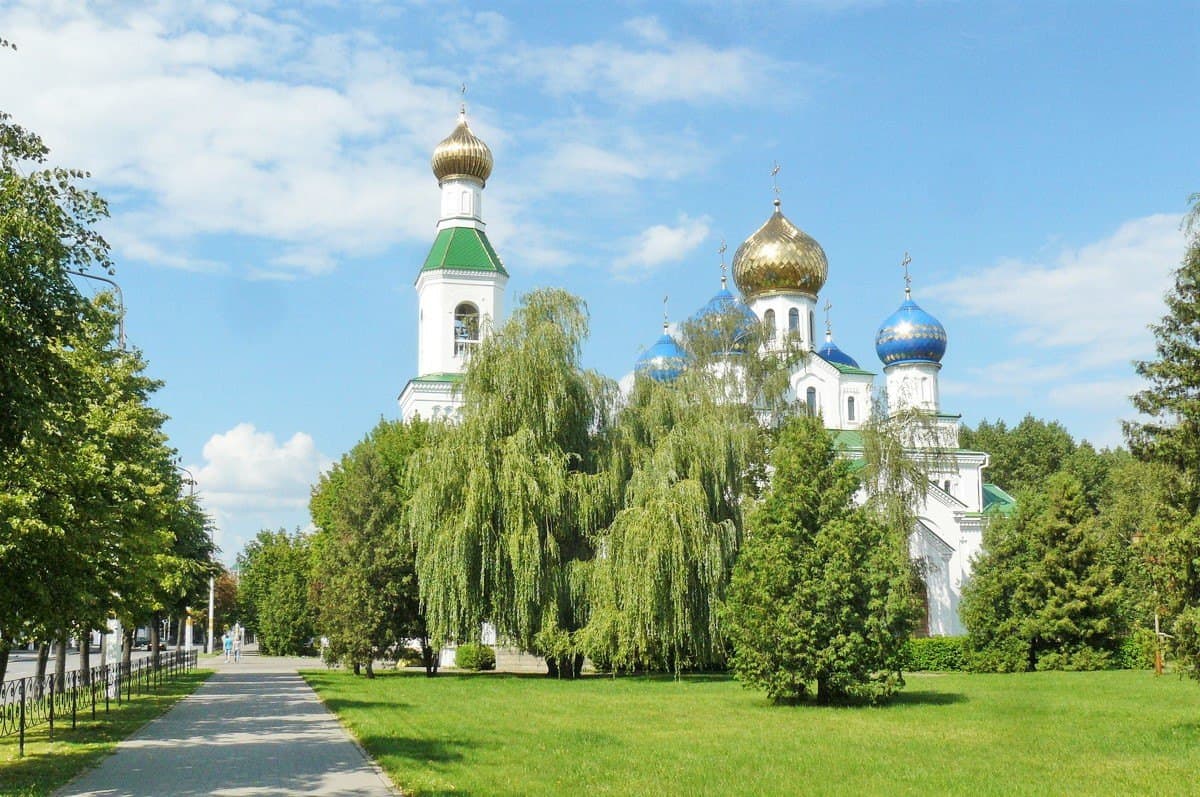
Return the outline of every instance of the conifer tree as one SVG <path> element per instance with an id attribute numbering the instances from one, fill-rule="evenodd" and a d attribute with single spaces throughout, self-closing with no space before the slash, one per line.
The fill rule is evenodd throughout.
<path id="1" fill-rule="evenodd" d="M 1162 585 L 1166 607 L 1172 620 L 1171 647 L 1187 673 L 1200 680 L 1200 477 L 1200 194 L 1191 195 L 1192 208 L 1186 219 L 1187 249 L 1166 299 L 1167 313 L 1159 323 L 1151 327 L 1156 341 L 1156 359 L 1136 363 L 1137 372 L 1150 384 L 1132 397 L 1133 404 L 1146 419 L 1127 422 L 1124 429 L 1132 452 L 1137 458 L 1167 464 L 1178 473 L 1180 488 L 1174 503 L 1188 520 L 1185 524 L 1165 529 L 1148 542 L 1155 554 L 1148 558 L 1156 583 Z"/>
<path id="2" fill-rule="evenodd" d="M 819 702 L 884 701 L 903 685 L 899 655 L 916 615 L 907 548 L 907 527 L 898 533 L 878 509 L 857 504 L 854 496 L 862 484 L 849 462 L 838 457 L 820 419 L 799 417 L 784 425 L 771 459 L 774 469 L 769 490 L 748 518 L 745 542 L 734 570 L 728 605 L 724 616 L 734 649 L 732 663 L 735 674 L 746 686 L 761 689 L 775 702 L 797 701 L 814 691 Z"/>
<path id="3" fill-rule="evenodd" d="M 969 632 L 968 655 L 972 668 L 991 671 L 1021 671 L 1037 669 L 1096 669 L 1108 666 L 1125 630 L 1123 623 L 1123 592 L 1116 579 L 1115 568 L 1105 555 L 1100 526 L 1087 506 L 1082 486 L 1077 477 L 1061 471 L 1050 478 L 1044 492 L 1022 491 L 1015 517 L 995 519 L 984 532 L 984 553 L 975 562 L 971 580 L 965 589 L 960 611 Z"/>

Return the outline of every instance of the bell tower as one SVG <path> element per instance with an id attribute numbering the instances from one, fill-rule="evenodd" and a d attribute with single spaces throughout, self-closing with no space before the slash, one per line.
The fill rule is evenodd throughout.
<path id="1" fill-rule="evenodd" d="M 440 215 L 436 237 L 414 284 L 418 294 L 418 376 L 407 384 L 399 398 L 401 418 L 456 419 L 462 400 L 457 389 L 471 352 L 503 316 L 506 283 L 509 275 L 486 234 L 482 213 L 482 193 L 494 165 L 489 147 L 470 130 L 463 105 L 456 128 L 434 150 L 431 165 L 441 191 Z"/>

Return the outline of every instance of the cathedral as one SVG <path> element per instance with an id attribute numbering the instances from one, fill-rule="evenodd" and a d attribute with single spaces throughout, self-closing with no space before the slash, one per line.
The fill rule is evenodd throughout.
<path id="1" fill-rule="evenodd" d="M 958 613 L 958 603 L 990 514 L 1012 512 L 1013 498 L 983 478 L 989 455 L 958 447 L 959 415 L 942 411 L 937 380 L 948 341 L 943 325 L 914 301 L 906 271 L 904 300 L 878 327 L 875 349 L 882 368 L 887 412 L 915 408 L 933 420 L 938 457 L 908 545 L 926 584 L 926 614 L 919 633 L 954 636 L 965 632 Z M 470 351 L 491 326 L 503 319 L 507 271 L 486 235 L 481 196 L 494 164 L 490 148 L 469 129 L 464 108 L 453 132 L 435 148 L 431 166 L 441 189 L 441 211 L 435 239 L 415 282 L 418 298 L 418 375 L 408 382 L 398 398 L 402 418 L 457 419 L 462 409 L 458 388 Z M 827 319 L 822 340 L 817 340 L 817 302 L 828 275 L 828 261 L 820 244 L 788 219 L 776 198 L 771 216 L 734 252 L 732 274 L 739 296 L 730 291 L 723 276 L 720 290 L 691 317 L 696 320 L 717 312 L 743 314 L 748 322 L 762 323 L 770 340 L 787 335 L 811 353 L 790 373 L 789 400 L 823 418 L 839 449 L 848 457 L 862 456 L 861 427 L 874 413 L 876 375 L 836 345 Z M 635 372 L 660 380 L 673 379 L 686 365 L 687 355 L 665 325 L 662 335 L 636 361 Z"/>

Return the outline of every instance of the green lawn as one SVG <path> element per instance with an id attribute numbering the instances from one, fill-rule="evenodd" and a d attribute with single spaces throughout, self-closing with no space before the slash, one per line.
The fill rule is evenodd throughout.
<path id="1" fill-rule="evenodd" d="M 1200 684 L 1143 672 L 1115 671 L 1092 673 L 1038 673 L 1015 675 L 915 674 L 894 704 L 880 708 L 776 707 L 724 677 L 590 679 L 568 682 L 522 676 L 386 673 L 371 681 L 339 672 L 308 672 L 303 675 L 403 790 L 421 795 L 568 794 L 967 794 L 1196 794 L 1200 787 Z"/>
<path id="2" fill-rule="evenodd" d="M 18 739 L 16 735 L 0 737 L 0 795 L 28 797 L 47 795 L 79 773 L 96 764 L 122 740 L 165 711 L 181 698 L 192 692 L 211 674 L 211 670 L 193 670 L 161 685 L 157 693 L 137 696 L 119 706 L 114 702 L 110 703 L 110 712 L 106 718 L 102 702 L 98 708 L 96 721 L 91 721 L 90 706 L 87 713 L 78 715 L 76 729 L 71 730 L 69 715 L 64 723 L 57 719 L 51 740 L 48 724 L 41 724 L 27 730 L 24 758 L 18 758 Z"/>

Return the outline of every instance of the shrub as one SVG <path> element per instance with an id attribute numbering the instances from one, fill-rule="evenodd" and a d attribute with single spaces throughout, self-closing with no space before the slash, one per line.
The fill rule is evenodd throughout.
<path id="1" fill-rule="evenodd" d="M 1131 635 L 1123 640 L 1114 657 L 1113 662 L 1114 666 L 1121 669 L 1151 669 L 1154 664 L 1154 656 L 1156 641 L 1154 632 L 1144 628 L 1136 628 Z"/>
<path id="2" fill-rule="evenodd" d="M 496 665 L 496 657 L 494 649 L 490 646 L 477 643 L 464 643 L 457 648 L 455 661 L 457 668 L 476 671 L 489 670 L 494 670 Z"/>
<path id="3" fill-rule="evenodd" d="M 929 637 L 911 639 L 906 643 L 902 656 L 902 669 L 909 671 L 957 671 L 965 669 L 964 637 Z"/>

